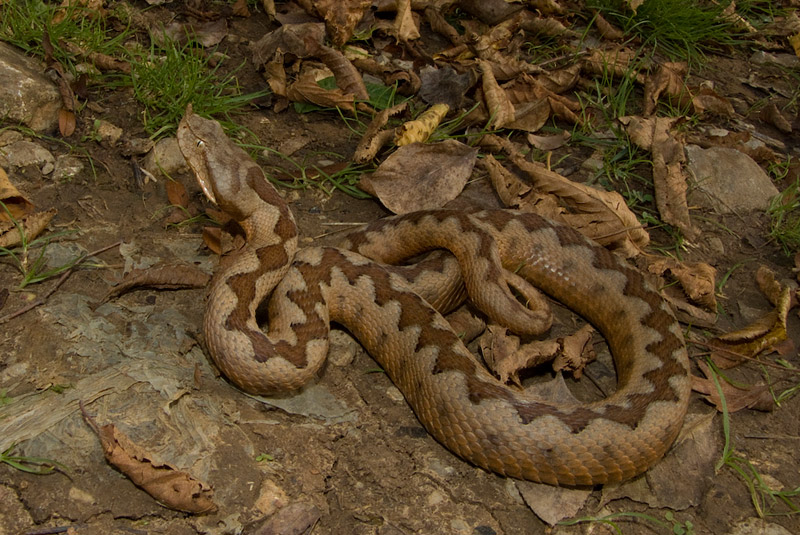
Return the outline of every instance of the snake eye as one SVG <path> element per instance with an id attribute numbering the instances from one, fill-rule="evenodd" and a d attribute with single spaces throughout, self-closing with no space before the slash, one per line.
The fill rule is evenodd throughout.
<path id="1" fill-rule="evenodd" d="M 197 140 L 196 145 L 197 148 L 201 148 L 205 145 L 204 141 L 200 140 Z"/>

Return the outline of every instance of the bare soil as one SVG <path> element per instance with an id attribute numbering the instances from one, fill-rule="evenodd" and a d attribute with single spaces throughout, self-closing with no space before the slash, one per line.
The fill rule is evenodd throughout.
<path id="1" fill-rule="evenodd" d="M 0 389 L 12 402 L 0 408 L 0 428 L 23 437 L 13 453 L 55 459 L 67 467 L 48 476 L 31 475 L 0 463 L 0 533 L 54 533 L 69 526 L 73 533 L 297 533 L 267 530 L 266 524 L 291 505 L 318 521 L 308 531 L 315 534 L 458 534 L 605 533 L 603 525 L 549 528 L 530 508 L 552 499 L 551 509 L 567 508 L 572 499 L 558 490 L 510 480 L 478 469 L 452 455 L 425 432 L 397 390 L 359 346 L 352 363 L 327 365 L 316 386 L 293 405 L 290 398 L 275 404 L 243 394 L 218 375 L 203 350 L 201 330 L 204 290 L 135 290 L 97 308 L 92 307 L 129 268 L 184 261 L 212 270 L 217 260 L 203 245 L 200 224 L 164 227 L 169 205 L 163 180 L 139 185 L 132 174 L 131 160 L 115 147 L 81 140 L 97 117 L 118 125 L 129 138 L 143 136 L 139 107 L 129 92 L 97 87 L 91 89 L 92 108 L 81 111 L 79 129 L 69 141 L 94 159 L 97 175 L 88 168 L 70 181 L 55 182 L 34 168 L 16 171 L 11 178 L 40 209 L 58 208 L 52 230 L 78 230 L 47 247 L 52 261 L 121 241 L 125 244 L 102 254 L 70 275 L 43 304 L 0 327 Z M 664 514 L 672 510 L 679 523 L 692 522 L 696 533 L 764 533 L 766 523 L 784 527 L 775 533 L 800 533 L 800 519 L 781 515 L 759 521 L 746 482 L 730 468 L 713 469 L 722 452 L 722 419 L 698 394 L 689 409 L 695 432 L 649 474 L 624 487 L 592 491 L 576 516 L 599 516 L 619 512 L 646 512 L 669 526 L 620 520 L 623 533 L 672 533 Z M 790 260 L 767 237 L 769 221 L 763 213 L 723 217 L 697 211 L 704 238 L 685 257 L 712 263 L 720 276 L 737 266 L 724 288 L 724 312 L 715 328 L 724 330 L 743 326 L 772 308 L 753 282 L 757 265 L 766 263 L 784 279 L 793 278 Z M 148 451 L 214 486 L 218 512 L 201 516 L 172 511 L 158 504 L 105 461 L 98 439 L 81 416 L 78 400 L 100 424 L 113 423 Z M 741 411 L 731 415 L 731 436 L 737 455 L 750 461 L 771 488 L 795 489 L 800 485 L 797 448 L 800 437 L 800 402 L 795 396 L 769 412 Z M 335 152 L 349 159 L 358 141 L 334 113 L 295 114 L 254 108 L 239 119 L 269 147 L 300 137 L 311 140 L 299 154 Z M 368 222 L 387 214 L 379 203 L 311 190 L 283 190 L 296 216 L 306 243 L 335 240 L 346 224 Z M 742 83 L 756 67 L 735 53 L 707 64 L 703 76 L 717 81 L 716 91 L 751 105 L 767 93 Z M 20 274 L 6 261 L 0 261 L 0 288 L 12 289 L 0 313 L 8 314 L 48 291 L 55 279 L 16 292 Z M 798 383 L 798 374 L 747 364 L 727 373 L 745 385 L 769 380 L 777 393 Z M 230 18 L 230 34 L 253 40 L 273 27 L 261 13 L 247 19 Z M 497 203 L 478 173 L 466 197 L 470 202 Z M 191 206 L 200 212 L 208 206 L 188 171 L 178 178 L 190 192 Z M 587 369 L 597 383 L 609 382 L 614 373 L 607 357 Z M 246 91 L 263 87 L 263 79 L 250 65 L 239 75 Z M 242 39 L 221 46 L 236 64 L 249 55 Z M 745 116 L 770 135 L 796 147 L 798 140 Z M 558 310 L 558 330 L 570 330 L 576 319 L 568 311 Z M 793 312 L 789 319 L 790 338 L 800 344 L 800 323 Z M 67 153 L 66 145 L 39 140 L 55 155 Z M 591 382 L 567 380 L 569 387 L 594 392 Z M 781 358 L 798 367 L 797 350 Z M 787 511 L 784 506 L 767 502 L 768 511 Z M 723 247 L 708 247 L 711 235 Z M 692 355 L 699 359 L 704 350 L 693 347 Z"/>

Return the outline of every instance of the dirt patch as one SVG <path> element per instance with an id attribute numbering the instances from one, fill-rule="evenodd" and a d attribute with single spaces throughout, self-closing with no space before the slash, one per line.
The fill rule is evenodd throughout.
<path id="1" fill-rule="evenodd" d="M 37 207 L 59 209 L 52 230 L 78 230 L 50 245 L 45 252 L 51 264 L 123 240 L 123 245 L 92 259 L 70 276 L 44 304 L 2 325 L 0 332 L 0 393 L 11 402 L 0 406 L 0 433 L 18 438 L 14 454 L 55 459 L 67 468 L 47 476 L 32 475 L 0 463 L 0 533 L 57 533 L 56 528 L 71 526 L 79 533 L 255 533 L 290 504 L 301 504 L 316 520 L 311 534 L 531 534 L 551 530 L 532 510 L 537 502 L 552 498 L 555 508 L 568 507 L 575 495 L 497 476 L 459 460 L 426 433 L 396 388 L 360 348 L 346 365 L 327 364 L 317 384 L 297 398 L 266 400 L 242 394 L 219 375 L 204 353 L 201 332 L 204 290 L 136 291 L 94 308 L 125 269 L 184 261 L 210 272 L 218 260 L 203 246 L 200 224 L 164 228 L 168 203 L 163 180 L 138 185 L 131 171 L 131 160 L 116 148 L 81 139 L 79 132 L 70 140 L 96 162 L 96 175 L 88 168 L 70 180 L 54 182 L 35 168 L 16 169 L 12 179 Z M 671 533 L 670 512 L 679 523 L 692 522 L 696 533 L 731 533 L 744 522 L 763 529 L 745 481 L 729 468 L 713 469 L 723 447 L 721 416 L 697 396 L 690 405 L 691 434 L 647 475 L 619 488 L 589 489 L 573 515 L 598 517 L 613 513 L 646 513 L 665 524 L 620 521 L 624 533 Z M 753 282 L 758 264 L 767 264 L 783 279 L 792 278 L 790 260 L 766 237 L 770 223 L 764 214 L 728 215 L 692 213 L 702 233 L 697 246 L 682 252 L 688 259 L 711 262 L 720 274 L 730 272 L 717 329 L 745 326 L 772 307 Z M 96 437 L 80 415 L 79 400 L 100 424 L 113 423 L 151 453 L 213 485 L 219 512 L 196 517 L 164 508 L 106 463 Z M 770 489 L 794 489 L 800 485 L 796 448 L 800 433 L 797 398 L 791 397 L 770 413 L 743 411 L 731 416 L 731 438 L 737 456 L 750 462 Z M 326 150 L 348 159 L 359 141 L 335 113 L 299 114 L 255 109 L 240 119 L 265 145 L 277 147 L 296 139 L 309 160 L 327 160 Z M 332 243 L 352 224 L 369 222 L 387 214 L 377 202 L 311 190 L 282 190 L 297 218 L 304 243 Z M 708 76 L 718 82 L 715 91 L 745 105 L 739 110 L 747 120 L 747 108 L 765 96 L 764 90 L 741 83 L 761 71 L 743 56 L 708 62 Z M 87 133 L 94 119 L 108 120 L 132 136 L 142 134 L 138 105 L 127 92 L 98 88 L 91 94 L 95 106 L 82 113 L 80 127 Z M 732 379 L 749 385 L 767 379 L 777 393 L 797 385 L 798 374 L 752 364 L 728 372 Z M 257 40 L 271 24 L 262 13 L 245 20 L 234 19 L 230 34 Z M 479 174 L 458 202 L 482 205 L 497 203 L 484 175 Z M 17 310 L 46 291 L 55 279 L 9 294 L 1 313 Z M 596 384 L 613 385 L 613 364 L 602 354 L 586 371 Z M 0 262 L 0 288 L 17 287 L 20 275 L 9 262 Z M 207 205 L 188 171 L 178 178 L 188 189 L 192 205 L 201 210 Z M 569 331 L 578 320 L 568 310 L 557 309 L 556 336 Z M 594 399 L 597 391 L 590 381 L 566 381 L 580 399 Z M 562 166 L 580 167 L 586 149 L 563 149 Z M 800 531 L 800 522 L 794 516 L 776 516 L 768 521 L 792 533 Z M 240 74 L 243 88 L 263 87 L 262 76 L 249 67 Z M 796 140 L 758 122 L 759 127 L 797 153 Z M 235 61 L 249 58 L 244 44 L 222 44 Z M 796 346 L 800 343 L 800 320 L 791 312 L 787 329 Z M 69 152 L 63 144 L 38 140 L 56 156 Z M 563 526 L 552 532 L 579 533 L 584 528 Z M 779 503 L 758 503 L 767 510 L 784 510 Z M 783 357 L 797 367 L 797 349 Z M 654 241 L 667 244 L 669 238 L 654 232 Z"/>

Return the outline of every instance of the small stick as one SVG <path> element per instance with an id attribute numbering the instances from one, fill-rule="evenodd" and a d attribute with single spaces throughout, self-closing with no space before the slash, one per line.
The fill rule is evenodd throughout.
<path id="1" fill-rule="evenodd" d="M 770 362 L 762 361 L 757 358 L 744 355 L 719 346 L 697 340 L 690 340 L 689 343 L 705 347 L 705 348 L 730 356 L 730 360 L 738 359 L 750 361 L 769 367 L 780 370 L 793 373 L 800 373 L 800 369 L 793 369 Z"/>
<path id="2" fill-rule="evenodd" d="M 51 288 L 41 296 L 27 305 L 5 316 L 0 317 L 0 324 L 4 323 L 21 315 L 45 303 L 48 298 L 58 289 L 74 270 L 88 258 L 97 255 L 122 244 L 122 240 L 119 241 L 82 256 L 75 264 L 65 271 Z"/>

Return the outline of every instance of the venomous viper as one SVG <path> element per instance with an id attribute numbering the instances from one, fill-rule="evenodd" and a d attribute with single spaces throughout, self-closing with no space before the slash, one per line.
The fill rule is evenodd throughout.
<path id="1" fill-rule="evenodd" d="M 621 481 L 643 472 L 666 452 L 681 428 L 690 393 L 688 360 L 680 328 L 664 301 L 636 270 L 571 229 L 530 214 L 503 210 L 479 212 L 429 211 L 382 219 L 349 236 L 347 248 L 313 247 L 297 250 L 298 233 L 292 213 L 257 165 L 225 135 L 218 123 L 194 115 L 189 108 L 178 129 L 179 145 L 205 194 L 240 224 L 245 233 L 246 245 L 224 257 L 210 284 L 204 319 L 205 340 L 212 358 L 226 376 L 245 391 L 264 394 L 294 390 L 313 379 L 327 355 L 329 321 L 337 321 L 353 333 L 401 391 L 426 429 L 454 453 L 477 465 L 508 476 L 561 485 L 594 485 Z M 535 312 L 515 298 L 511 288 L 536 301 L 535 285 L 594 324 L 607 339 L 619 377 L 617 391 L 601 401 L 563 405 L 535 398 L 503 385 L 481 366 L 446 322 L 417 292 L 444 308 L 461 285 L 455 261 L 432 260 L 418 268 L 393 269 L 370 259 L 390 263 L 433 248 L 448 248 L 459 262 L 469 297 L 490 317 L 520 333 L 538 332 L 549 327 L 549 312 Z M 270 294 L 268 333 L 262 332 L 255 320 L 256 306 Z"/>

